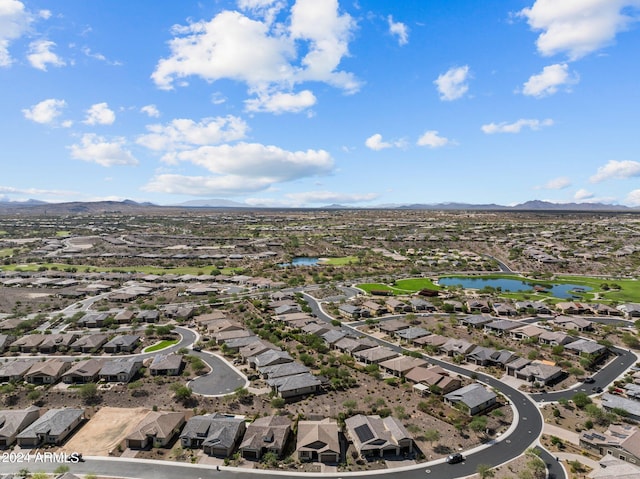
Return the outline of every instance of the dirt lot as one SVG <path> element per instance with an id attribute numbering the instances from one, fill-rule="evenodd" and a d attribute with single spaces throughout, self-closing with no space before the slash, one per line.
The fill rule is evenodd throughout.
<path id="1" fill-rule="evenodd" d="M 65 446 L 66 450 L 81 452 L 85 455 L 102 456 L 109 456 L 109 452 L 114 450 L 124 440 L 131 430 L 150 410 L 145 408 L 125 408 L 103 407 L 93 416 Z"/>

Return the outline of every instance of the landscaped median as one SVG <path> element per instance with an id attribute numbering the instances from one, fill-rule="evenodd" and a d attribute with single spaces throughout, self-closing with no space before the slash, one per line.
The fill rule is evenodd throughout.
<path id="1" fill-rule="evenodd" d="M 172 346 L 176 344 L 181 340 L 178 339 L 173 339 L 169 340 L 163 340 L 156 343 L 144 349 L 141 353 L 149 353 L 158 351 L 163 350 Z"/>

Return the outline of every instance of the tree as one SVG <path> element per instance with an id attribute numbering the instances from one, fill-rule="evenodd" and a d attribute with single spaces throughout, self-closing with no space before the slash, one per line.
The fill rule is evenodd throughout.
<path id="1" fill-rule="evenodd" d="M 94 383 L 86 383 L 80 387 L 79 393 L 82 400 L 85 405 L 92 405 L 100 402 L 100 396 L 98 392 L 98 386 Z"/>
<path id="2" fill-rule="evenodd" d="M 493 470 L 492 471 L 493 466 L 486 464 L 479 464 L 476 469 L 477 474 L 479 475 L 481 479 L 490 478 L 490 477 L 494 477 L 495 474 Z"/>
<path id="3" fill-rule="evenodd" d="M 279 397 L 274 397 L 271 402 L 271 406 L 275 408 L 280 409 L 285 406 L 285 401 L 283 398 Z"/>
<path id="4" fill-rule="evenodd" d="M 429 441 L 431 445 L 431 447 L 433 447 L 433 443 L 439 440 L 440 438 L 440 432 L 436 429 L 428 429 L 423 433 L 424 440 Z"/>
<path id="5" fill-rule="evenodd" d="M 192 390 L 188 386 L 177 383 L 174 383 L 171 387 L 172 391 L 173 389 L 175 399 L 183 403 L 187 402 L 192 396 Z"/>
<path id="6" fill-rule="evenodd" d="M 469 428 L 475 432 L 481 432 L 485 431 L 487 427 L 488 419 L 486 416 L 475 416 L 469 424 Z"/>
<path id="7" fill-rule="evenodd" d="M 587 404 L 591 404 L 592 402 L 591 398 L 585 393 L 583 392 L 579 392 L 574 395 L 572 399 L 573 402 L 578 408 L 583 409 Z"/>

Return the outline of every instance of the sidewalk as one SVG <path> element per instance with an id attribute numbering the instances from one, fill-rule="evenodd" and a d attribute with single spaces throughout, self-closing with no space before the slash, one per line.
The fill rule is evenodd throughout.
<path id="1" fill-rule="evenodd" d="M 578 454 L 566 453 L 558 452 L 554 455 L 563 461 L 577 461 L 595 470 L 600 470 L 600 466 L 598 462 L 594 460 Z"/>
<path id="2" fill-rule="evenodd" d="M 543 434 L 557 437 L 572 444 L 579 445 L 579 434 L 554 425 L 549 424 L 545 423 L 543 427 Z"/>

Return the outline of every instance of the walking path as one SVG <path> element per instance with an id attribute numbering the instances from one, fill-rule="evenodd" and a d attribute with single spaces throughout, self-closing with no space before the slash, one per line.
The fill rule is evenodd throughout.
<path id="1" fill-rule="evenodd" d="M 579 434 L 551 424 L 545 423 L 543 429 L 543 434 L 557 437 L 572 444 L 579 445 Z"/>

